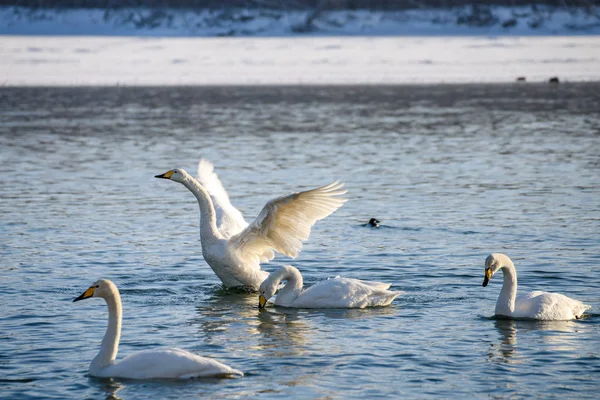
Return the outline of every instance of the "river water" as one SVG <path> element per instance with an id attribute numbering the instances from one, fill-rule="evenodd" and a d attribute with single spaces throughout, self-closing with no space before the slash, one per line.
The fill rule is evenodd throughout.
<path id="1" fill-rule="evenodd" d="M 266 398 L 596 398 L 600 385 L 600 83 L 506 85 L 110 88 L 0 88 L 0 398 Z M 294 310 L 272 307 L 259 313 L 256 296 L 225 291 L 202 257 L 198 234 L 199 212 L 193 196 L 181 185 L 152 177 L 177 166 L 194 173 L 200 156 L 212 161 L 233 202 L 250 221 L 269 198 L 339 180 L 345 181 L 349 201 L 333 215 L 317 223 L 297 260 L 279 256 L 266 269 L 290 263 L 301 269 L 307 285 L 337 275 L 392 283 L 392 289 L 406 291 L 390 307 L 364 310 Z M 107 321 L 106 306 L 98 299 L 72 304 L 72 300 L 98 278 L 112 279 L 120 289 L 125 313 L 119 358 L 136 351 L 160 346 L 177 347 L 221 360 L 247 374 L 240 379 L 145 382 L 89 378 L 88 365 L 97 352 Z M 568 322 L 505 321 L 491 318 L 502 281 L 498 275 L 483 289 L 484 259 L 493 251 L 510 255 L 519 272 L 519 292 L 543 290 L 563 293 L 593 306 L 586 319 Z M 373 216 L 383 221 L 379 229 L 361 226 Z"/>

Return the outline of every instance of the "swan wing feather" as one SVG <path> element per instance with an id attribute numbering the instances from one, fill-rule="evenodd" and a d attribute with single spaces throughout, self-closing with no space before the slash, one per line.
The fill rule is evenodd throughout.
<path id="1" fill-rule="evenodd" d="M 579 301 L 558 293 L 554 293 L 539 291 L 535 291 L 517 296 L 515 304 L 515 317 L 536 319 L 541 320 L 568 320 L 580 318 L 584 311 L 592 307 Z"/>
<path id="2" fill-rule="evenodd" d="M 243 373 L 213 359 L 200 356 L 184 350 L 174 348 L 172 349 L 164 349 L 141 351 L 128 356 L 121 361 L 105 369 L 101 375 L 108 377 L 117 377 L 135 379 L 158 379 L 162 378 L 171 379 L 183 379 L 199 377 L 220 377 L 243 376 Z"/>
<path id="3" fill-rule="evenodd" d="M 214 167 L 212 163 L 204 158 L 199 160 L 197 172 L 197 180 L 208 192 L 215 208 L 217 228 L 224 237 L 228 238 L 238 233 L 248 226 L 248 224 L 240 211 L 231 204 L 229 197 L 218 176 L 214 171 Z"/>
<path id="4" fill-rule="evenodd" d="M 365 281 L 356 279 L 336 277 L 318 283 L 303 291 L 291 306 L 299 308 L 360 308 L 389 305 L 395 298 L 404 292 L 392 291 L 386 290 L 391 285 L 382 283 Z"/>
<path id="5" fill-rule="evenodd" d="M 268 202 L 263 208 L 256 219 L 242 231 L 230 239 L 232 247 L 246 258 L 251 258 L 255 262 L 267 262 L 274 258 L 274 251 L 295 258 L 302 249 L 302 242 L 308 239 L 311 229 L 315 222 L 328 216 L 342 206 L 347 199 L 339 197 L 347 192 L 343 187 L 343 183 L 337 181 L 315 189 L 299 192 L 276 198 Z"/>

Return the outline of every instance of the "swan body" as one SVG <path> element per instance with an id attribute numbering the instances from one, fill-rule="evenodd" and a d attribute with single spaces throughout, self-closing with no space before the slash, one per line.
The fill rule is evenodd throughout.
<path id="1" fill-rule="evenodd" d="M 138 352 L 128 356 L 119 362 L 115 361 L 117 355 L 120 338 L 122 317 L 122 308 L 118 288 L 109 280 L 99 280 L 73 301 L 78 301 L 93 297 L 100 297 L 106 300 L 109 313 L 109 322 L 99 352 L 90 364 L 89 372 L 90 376 L 110 378 L 149 379 L 183 379 L 199 377 L 222 377 L 243 376 L 243 373 L 215 360 L 197 355 L 178 348 L 149 350 Z"/>
<path id="2" fill-rule="evenodd" d="M 301 250 L 303 241 L 308 239 L 311 229 L 315 222 L 328 216 L 342 206 L 346 199 L 339 197 L 344 194 L 343 183 L 335 182 L 315 189 L 294 193 L 271 200 L 265 205 L 255 220 L 250 225 L 245 221 L 240 211 L 231 205 L 229 199 L 210 162 L 201 159 L 198 170 L 199 178 L 194 178 L 182 169 L 174 169 L 155 177 L 173 180 L 182 184 L 193 193 L 199 204 L 201 217 L 200 224 L 200 235 L 203 257 L 226 287 L 245 287 L 255 291 L 269 274 L 260 268 L 260 263 L 267 262 L 273 259 L 276 252 L 295 258 Z"/>
<path id="3" fill-rule="evenodd" d="M 271 274 L 261 285 L 259 289 L 259 308 L 263 308 L 268 300 L 274 295 L 281 281 L 287 281 L 286 285 L 280 290 L 274 302 L 276 306 L 299 308 L 360 308 L 389 305 L 401 292 L 389 291 L 390 284 L 337 277 L 320 282 L 303 291 L 303 279 L 298 269 L 292 266 L 284 266 Z"/>
<path id="4" fill-rule="evenodd" d="M 496 316 L 518 319 L 557 320 L 566 320 L 579 319 L 590 306 L 561 294 L 537 291 L 517 296 L 517 276 L 515 266 L 507 255 L 495 253 L 487 257 L 485 264 L 485 278 L 482 286 L 486 287 L 491 277 L 499 270 L 503 271 L 504 283 L 497 301 L 495 311 Z"/>

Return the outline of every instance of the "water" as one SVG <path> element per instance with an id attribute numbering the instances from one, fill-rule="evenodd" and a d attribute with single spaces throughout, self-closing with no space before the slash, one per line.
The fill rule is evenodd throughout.
<path id="1" fill-rule="evenodd" d="M 0 252 L 0 397 L 9 398 L 358 398 L 399 397 L 410 398 L 595 398 L 600 388 L 600 268 L 600 84 L 546 84 L 359 87 L 15 88 L 0 88 Z M 235 205 L 252 219 L 269 198 L 341 179 L 347 184 L 349 201 L 336 213 L 316 225 L 299 258 L 291 261 L 280 255 L 266 270 L 291 262 L 303 272 L 307 285 L 336 274 L 393 283 L 392 289 L 407 291 L 388 308 L 361 310 L 289 310 L 272 307 L 258 313 L 256 296 L 224 292 L 201 256 L 198 235 L 198 209 L 193 196 L 177 183 L 152 178 L 176 166 L 193 172 L 200 156 L 212 160 Z M 106 306 L 98 299 L 72 304 L 73 299 L 99 277 L 112 279 L 122 291 L 124 315 L 120 357 L 142 349 L 163 346 L 178 347 L 223 361 L 247 373 L 243 379 L 184 382 L 105 380 L 88 377 L 87 368 L 98 349 L 107 321 Z M 540 289 L 564 293 L 592 305 L 591 317 L 575 322 L 518 322 L 491 319 L 502 280 L 497 276 L 483 289 L 484 259 L 491 251 L 508 253 L 518 267 L 520 292 Z M 383 221 L 380 230 L 360 226 L 373 216 Z"/>

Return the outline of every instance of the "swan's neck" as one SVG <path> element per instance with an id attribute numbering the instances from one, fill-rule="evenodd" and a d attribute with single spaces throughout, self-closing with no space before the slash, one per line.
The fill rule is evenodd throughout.
<path id="1" fill-rule="evenodd" d="M 203 186 L 190 176 L 187 176 L 183 183 L 195 196 L 199 204 L 201 217 L 200 224 L 201 241 L 215 237 L 219 238 L 220 236 L 216 224 L 216 216 L 215 209 L 209 194 Z"/>
<path id="2" fill-rule="evenodd" d="M 109 296 L 105 298 L 108 308 L 108 314 L 109 316 L 107 329 L 102 341 L 100 350 L 90 365 L 90 371 L 98 371 L 113 363 L 116 358 L 118 351 L 118 347 L 120 339 L 122 318 L 122 309 L 120 297 L 117 287 L 115 287 L 110 290 Z"/>
<path id="3" fill-rule="evenodd" d="M 504 282 L 496 306 L 495 314 L 509 316 L 515 311 L 515 304 L 517 288 L 517 276 L 515 266 L 510 259 L 504 259 L 501 268 L 502 269 Z"/>
<path id="4" fill-rule="evenodd" d="M 289 266 L 285 266 L 275 273 L 274 286 L 278 287 L 281 281 L 287 281 L 286 285 L 281 289 L 277 295 L 277 303 L 282 304 L 290 304 L 299 297 L 302 292 L 303 286 L 303 279 L 301 274 L 296 268 Z"/>

